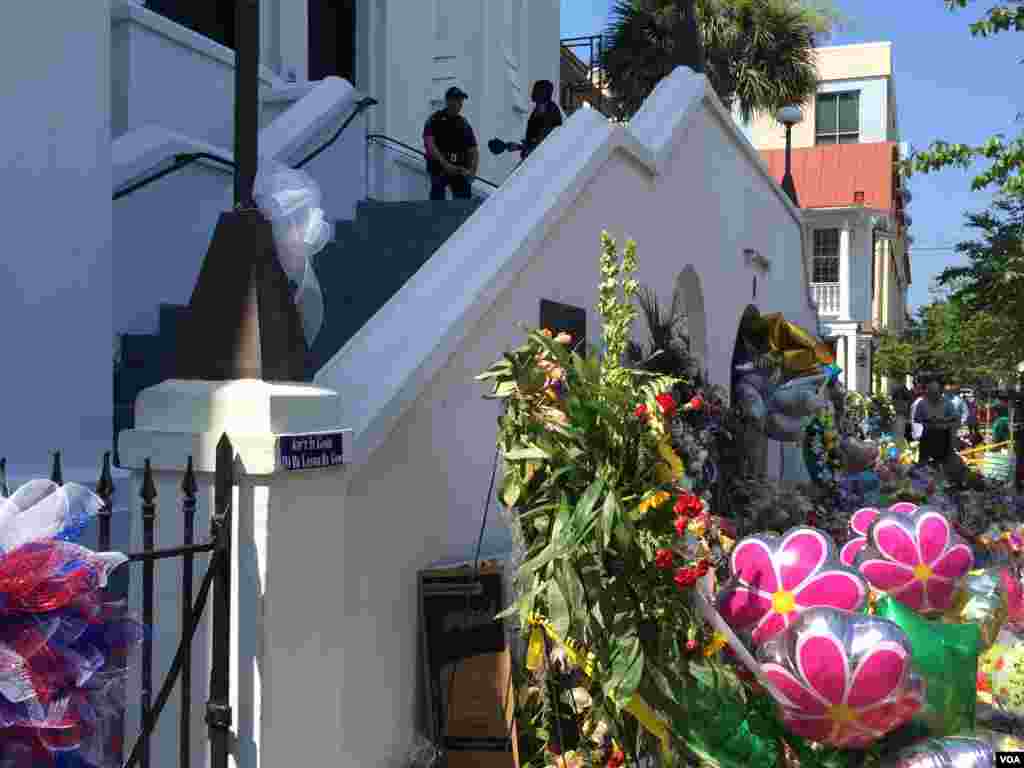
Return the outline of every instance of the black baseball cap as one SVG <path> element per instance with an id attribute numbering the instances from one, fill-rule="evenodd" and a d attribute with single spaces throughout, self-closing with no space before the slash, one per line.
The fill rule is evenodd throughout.
<path id="1" fill-rule="evenodd" d="M 459 99 L 464 100 L 469 98 L 468 95 L 457 86 L 452 86 L 445 92 L 445 100 L 454 99 Z"/>

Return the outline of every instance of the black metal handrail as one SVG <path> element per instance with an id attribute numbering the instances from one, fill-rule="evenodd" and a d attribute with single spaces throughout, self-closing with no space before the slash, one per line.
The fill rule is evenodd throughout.
<path id="1" fill-rule="evenodd" d="M 172 165 L 135 182 L 113 193 L 112 199 L 116 201 L 164 177 L 180 170 L 200 160 L 206 160 L 218 163 L 230 168 L 234 169 L 236 165 L 234 161 L 221 156 L 205 152 L 181 153 L 172 156 L 173 161 Z M 376 99 L 368 96 L 356 102 L 353 110 L 334 134 L 325 142 L 296 164 L 294 168 L 301 169 L 335 143 L 352 121 L 368 108 L 379 103 Z"/>
<path id="2" fill-rule="evenodd" d="M 172 156 L 173 162 L 170 166 L 121 189 L 114 193 L 112 199 L 116 201 L 144 187 L 157 180 L 182 169 L 200 160 L 204 159 L 224 165 L 233 169 L 236 164 L 231 160 L 211 153 L 201 152 L 194 153 L 179 153 Z"/>
<path id="3" fill-rule="evenodd" d="M 383 145 L 389 143 L 395 145 L 415 154 L 425 161 L 427 160 L 427 156 L 423 151 L 401 141 L 389 136 L 381 134 L 368 134 L 367 139 L 368 143 L 380 143 Z M 467 178 L 469 178 L 487 185 L 495 189 L 499 189 L 499 184 L 478 176 L 472 175 Z"/>

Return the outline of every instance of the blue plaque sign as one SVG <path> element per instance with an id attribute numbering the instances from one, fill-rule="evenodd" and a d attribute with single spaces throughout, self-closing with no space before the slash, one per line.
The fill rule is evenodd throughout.
<path id="1" fill-rule="evenodd" d="M 351 430 L 304 434 L 283 435 L 278 438 L 280 462 L 282 468 L 289 471 L 298 470 L 325 469 L 345 464 L 346 443 L 350 440 Z"/>

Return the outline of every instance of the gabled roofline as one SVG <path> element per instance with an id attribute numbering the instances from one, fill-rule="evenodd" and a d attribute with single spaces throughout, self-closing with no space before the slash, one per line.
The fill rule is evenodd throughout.
<path id="1" fill-rule="evenodd" d="M 359 467 L 382 445 L 402 417 L 496 301 L 526 267 L 536 247 L 563 216 L 612 154 L 620 151 L 634 158 L 652 177 L 663 173 L 679 138 L 691 127 L 694 118 L 706 104 L 802 231 L 803 217 L 768 171 L 768 166 L 735 124 L 703 76 L 681 66 L 660 82 L 629 125 L 614 125 L 594 110 L 578 110 L 534 152 L 537 159 L 519 166 L 476 212 L 379 311 L 371 318 L 316 375 L 317 384 L 344 383 L 341 408 L 345 426 L 354 430 L 352 464 Z M 410 307 L 441 295 L 446 299 L 431 305 L 432 323 L 407 323 Z M 404 335 L 394 331 L 404 327 Z"/>

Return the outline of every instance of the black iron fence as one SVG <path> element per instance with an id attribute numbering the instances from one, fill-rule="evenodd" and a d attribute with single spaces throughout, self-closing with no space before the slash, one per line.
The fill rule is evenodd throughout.
<path id="1" fill-rule="evenodd" d="M 181 485 L 182 501 L 180 508 L 183 533 L 182 546 L 156 549 L 157 491 L 149 458 L 145 462 L 140 493 L 143 547 L 140 551 L 128 554 L 130 563 L 142 563 L 142 621 L 145 627 L 141 652 L 141 709 L 139 734 L 126 759 L 123 753 L 116 755 L 123 768 L 150 768 L 152 763 L 151 738 L 159 718 L 176 686 L 181 681 L 178 768 L 191 768 L 192 662 L 193 639 L 212 592 L 212 651 L 205 719 L 211 751 L 211 768 L 227 768 L 232 720 L 230 701 L 230 647 L 232 498 L 235 481 L 233 447 L 226 433 L 218 442 L 214 478 L 214 502 L 210 514 L 210 534 L 204 542 L 195 543 L 198 486 L 192 460 L 189 456 Z M 153 634 L 156 562 L 173 558 L 182 559 L 180 641 L 167 674 L 154 700 L 153 661 Z M 98 551 L 110 551 L 114 488 L 109 451 L 104 455 L 96 492 L 103 502 L 98 517 Z M 205 574 L 194 599 L 193 567 L 196 555 L 209 555 Z M 51 481 L 64 484 L 60 452 L 54 454 Z M 6 476 L 7 459 L 0 459 L 0 494 L 9 495 Z M 168 755 L 160 755 L 159 768 L 171 765 Z M 124 733 L 123 719 L 117 730 Z"/>

